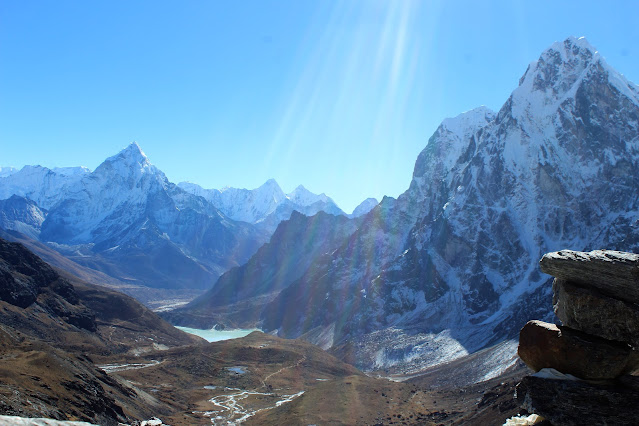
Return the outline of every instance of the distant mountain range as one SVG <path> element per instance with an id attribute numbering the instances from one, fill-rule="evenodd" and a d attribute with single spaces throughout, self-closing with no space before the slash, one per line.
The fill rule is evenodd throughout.
<path id="1" fill-rule="evenodd" d="M 245 263 L 270 236 L 280 222 L 289 218 L 293 211 L 312 214 L 322 211 L 338 215 L 345 215 L 328 196 L 312 194 L 301 186 L 290 194 L 284 195 L 276 182 L 272 179 L 256 190 L 226 188 L 221 191 L 203 189 L 193 184 L 174 185 L 148 159 L 135 142 L 121 152 L 107 159 L 93 172 L 83 167 L 50 169 L 39 166 L 25 166 L 21 169 L 2 168 L 0 179 L 0 228 L 22 233 L 54 248 L 78 264 L 95 270 L 132 285 L 171 291 L 174 298 L 176 289 L 201 291 L 212 287 L 221 274 L 231 268 Z M 140 299 L 147 301 L 166 298 L 168 293 L 155 290 Z M 373 205 L 367 200 L 365 205 L 357 210 L 357 214 L 363 214 Z"/>
<path id="2" fill-rule="evenodd" d="M 235 188 L 211 189 L 205 189 L 196 184 L 185 182 L 177 184 L 180 188 L 191 194 L 205 198 L 225 215 L 231 219 L 250 223 L 271 233 L 275 231 L 280 222 L 289 218 L 294 210 L 308 216 L 312 216 L 321 211 L 337 216 L 358 217 L 368 213 L 378 202 L 373 197 L 365 200 L 355 208 L 352 214 L 348 215 L 341 210 L 331 198 L 322 193 L 318 195 L 307 190 L 304 186 L 300 185 L 289 194 L 285 194 L 274 179 L 270 179 L 260 187 L 252 190 Z"/>
<path id="3" fill-rule="evenodd" d="M 296 218 L 296 232 L 275 232 L 266 251 L 260 250 L 243 266 L 226 273 L 221 279 L 230 289 L 248 277 L 260 294 L 276 292 L 252 308 L 260 311 L 239 322 L 242 300 L 231 300 L 232 305 L 218 306 L 220 287 L 167 316 L 170 320 L 203 325 L 218 323 L 239 326 L 257 325 L 282 337 L 302 337 L 321 345 L 361 368 L 405 375 L 453 360 L 496 343 L 516 337 L 519 328 L 530 318 L 549 318 L 550 277 L 539 273 L 538 261 L 544 253 L 565 248 L 584 250 L 604 248 L 638 252 L 639 246 L 639 88 L 613 69 L 585 39 L 570 38 L 551 46 L 529 65 L 519 84 L 497 113 L 481 107 L 442 122 L 418 157 L 409 189 L 396 199 L 386 197 L 339 239 L 328 235 L 319 238 L 323 253 L 310 252 L 304 261 L 298 259 L 305 229 L 313 229 L 313 218 Z M 497 371 L 515 362 L 514 345 L 491 355 Z M 292 258 L 300 269 L 284 283 L 271 278 Z M 327 218 L 326 229 L 338 227 L 339 218 Z"/>

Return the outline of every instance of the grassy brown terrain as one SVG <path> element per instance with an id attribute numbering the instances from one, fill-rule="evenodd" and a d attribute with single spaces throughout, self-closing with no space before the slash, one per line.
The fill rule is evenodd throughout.
<path id="1" fill-rule="evenodd" d="M 102 357 L 125 356 L 183 345 L 195 345 L 205 341 L 175 329 L 132 298 L 119 293 L 83 283 L 70 275 L 64 277 L 20 244 L 0 240 L 0 414 L 87 421 L 104 425 L 114 425 L 132 420 L 150 418 L 154 413 L 167 411 L 156 400 L 115 377 L 110 376 L 94 364 Z"/>
<path id="2" fill-rule="evenodd" d="M 479 352 L 436 367 L 419 376 L 408 379 L 406 383 L 412 384 L 422 389 L 428 389 L 439 410 L 441 424 L 452 425 L 502 425 L 507 418 L 524 413 L 514 400 L 515 385 L 526 375 L 531 372 L 522 361 L 517 361 L 515 365 L 509 368 L 497 377 L 476 383 L 456 384 L 461 382 L 461 375 L 467 374 L 469 369 L 477 368 L 481 354 Z"/>
<path id="3" fill-rule="evenodd" d="M 317 347 L 302 341 L 286 340 L 257 332 L 243 338 L 190 347 L 184 347 L 144 354 L 137 357 L 114 357 L 113 362 L 130 363 L 158 363 L 146 368 L 126 370 L 112 373 L 154 396 L 163 403 L 174 408 L 177 414 L 162 420 L 172 425 L 189 424 L 211 424 L 211 417 L 221 417 L 218 421 L 235 421 L 246 415 L 261 409 L 268 409 L 287 397 L 320 385 L 326 381 L 333 381 L 346 376 L 365 376 L 353 367 L 338 360 Z M 252 393 L 240 398 L 242 409 L 226 409 L 212 402 L 213 397 L 219 402 L 242 392 Z"/>
<path id="4" fill-rule="evenodd" d="M 89 357 L 78 354 L 73 354 L 44 343 L 32 340 L 20 333 L 2 326 L 0 330 L 0 414 L 27 417 L 43 417 L 61 420 L 75 420 L 86 421 L 107 426 L 125 422 L 132 418 L 149 418 L 158 408 L 132 389 L 95 366 Z"/>
<path id="5" fill-rule="evenodd" d="M 502 424 L 504 419 L 519 412 L 512 398 L 515 383 L 524 370 L 517 368 L 496 379 L 468 386 L 455 386 L 455 377 L 463 376 L 479 362 L 481 354 L 472 355 L 402 383 L 367 375 L 316 346 L 300 340 L 285 340 L 257 331 L 243 338 L 211 343 L 177 330 L 133 299 L 120 293 L 85 283 L 69 273 L 55 270 L 20 245 L 0 240 L 0 414 L 87 421 L 103 425 L 129 424 L 156 416 L 172 426 L 240 422 L 248 424 L 335 425 L 416 424 L 423 425 Z M 448 387 L 442 385 L 442 376 L 451 379 Z"/>
<path id="6" fill-rule="evenodd" d="M 170 425 L 221 424 L 242 420 L 248 425 L 362 425 L 395 424 L 423 425 L 502 424 L 505 419 L 520 412 L 512 397 L 517 379 L 526 372 L 519 368 L 493 380 L 461 388 L 434 388 L 427 378 L 415 378 L 408 382 L 398 382 L 366 375 L 330 355 L 318 347 L 302 341 L 282 339 L 255 331 L 244 338 L 212 343 L 194 348 L 182 347 L 118 360 L 125 363 L 148 363 L 149 367 L 111 373 L 158 399 L 161 403 L 171 407 L 175 413 L 161 418 Z"/>
<path id="7" fill-rule="evenodd" d="M 153 366 L 114 373 L 182 413 L 163 418 L 165 422 L 174 425 L 211 424 L 212 420 L 220 424 L 244 418 L 248 424 L 437 424 L 431 420 L 438 417 L 429 394 L 412 385 L 367 376 L 348 364 L 343 363 L 316 346 L 302 341 L 281 339 L 257 331 L 244 338 L 213 343 L 195 348 L 178 348 L 162 352 L 145 354 L 127 361 L 159 362 Z M 291 400 L 278 406 L 278 401 Z M 242 408 L 233 407 L 238 403 Z"/>

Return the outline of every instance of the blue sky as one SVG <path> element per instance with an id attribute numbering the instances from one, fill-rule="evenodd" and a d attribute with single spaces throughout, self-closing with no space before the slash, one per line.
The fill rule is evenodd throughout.
<path id="1" fill-rule="evenodd" d="M 211 189 L 227 186 L 254 188 L 274 177 L 287 192 L 301 183 L 314 192 L 326 192 L 347 212 L 367 197 L 397 196 L 408 188 L 415 160 L 442 119 L 482 105 L 499 110 L 530 62 L 552 43 L 571 35 L 586 36 L 610 63 L 634 82 L 639 82 L 639 2 L 515 1 L 298 0 L 172 1 L 0 1 L 0 165 L 19 167 L 25 164 L 56 166 L 84 165 L 92 169 L 134 140 L 173 183 L 187 180 Z"/>

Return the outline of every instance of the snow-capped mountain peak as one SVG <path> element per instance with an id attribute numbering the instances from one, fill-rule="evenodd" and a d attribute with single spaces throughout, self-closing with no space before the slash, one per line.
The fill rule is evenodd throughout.
<path id="1" fill-rule="evenodd" d="M 590 66 L 601 60 L 600 54 L 583 38 L 578 39 L 571 37 L 561 42 L 556 42 L 541 54 L 538 60 L 532 62 L 520 80 L 519 86 L 521 90 L 514 91 L 522 96 L 529 96 L 531 92 L 539 91 L 556 99 L 563 97 Z"/>
<path id="2" fill-rule="evenodd" d="M 510 102 L 504 107 L 512 107 L 512 116 L 518 119 L 541 114 L 548 116 L 554 114 L 561 103 L 568 99 L 574 98 L 579 87 L 584 79 L 606 81 L 618 91 L 639 106 L 639 90 L 638 86 L 630 82 L 621 74 L 607 64 L 605 60 L 593 46 L 583 37 L 579 38 L 570 37 L 562 42 L 556 42 L 541 54 L 538 60 L 532 62 L 520 80 L 518 88 L 513 91 Z"/>
<path id="3" fill-rule="evenodd" d="M 473 135 L 481 128 L 487 125 L 495 119 L 496 114 L 484 105 L 456 116 L 456 117 L 444 119 L 426 146 L 419 155 L 414 167 L 412 188 L 428 192 L 431 185 L 436 184 L 449 175 L 453 167 L 467 151 L 471 148 L 470 144 L 474 140 Z"/>
<path id="4" fill-rule="evenodd" d="M 258 188 L 275 188 L 280 189 L 280 187 L 276 180 L 274 178 L 270 178 L 263 184 Z"/>
<path id="5" fill-rule="evenodd" d="M 254 191 L 258 192 L 257 193 L 266 195 L 267 197 L 272 198 L 275 202 L 279 202 L 285 198 L 285 195 L 278 183 L 272 177 Z"/>
<path id="6" fill-rule="evenodd" d="M 164 173 L 151 164 L 147 157 L 135 141 L 117 154 L 106 159 L 103 163 L 99 165 L 91 176 L 94 178 L 101 178 L 112 179 L 116 178 L 128 181 L 129 185 L 135 185 L 144 176 L 154 176 L 163 186 L 168 182 Z"/>
<path id="7" fill-rule="evenodd" d="M 311 192 L 302 185 L 300 185 L 293 190 L 293 191 L 286 195 L 287 198 L 293 202 L 304 206 L 308 206 L 315 203 L 319 201 L 324 202 L 333 201 L 323 193 L 319 194 L 315 194 Z"/>
<path id="8" fill-rule="evenodd" d="M 179 187 L 189 193 L 203 197 L 231 219 L 257 224 L 266 229 L 273 231 L 281 221 L 289 218 L 292 211 L 296 210 L 310 216 L 321 210 L 333 214 L 344 214 L 326 194 L 315 195 L 301 185 L 289 194 L 285 194 L 277 182 L 273 179 L 269 179 L 259 187 L 253 190 L 228 187 L 221 189 L 205 189 L 196 184 L 185 182 L 178 183 Z"/>
<path id="9" fill-rule="evenodd" d="M 134 141 L 129 144 L 124 150 L 122 150 L 119 154 L 141 161 L 148 161 L 146 154 L 142 150 L 138 143 Z"/>
<path id="10" fill-rule="evenodd" d="M 367 198 L 358 205 L 349 216 L 354 218 L 359 217 L 366 214 L 376 206 L 380 203 L 374 198 Z"/>
<path id="11" fill-rule="evenodd" d="M 56 205 L 67 193 L 69 189 L 73 187 L 87 174 L 78 170 L 71 171 L 65 168 L 61 173 L 60 169 L 54 170 L 38 165 L 35 166 L 27 165 L 20 169 L 9 174 L 0 176 L 0 199 L 7 199 L 12 195 L 18 195 L 29 199 L 37 203 L 42 208 L 49 209 Z"/>
<path id="12" fill-rule="evenodd" d="M 460 114 L 453 118 L 447 118 L 443 120 L 440 126 L 445 129 L 462 137 L 467 135 L 469 129 L 476 128 L 478 124 L 482 125 L 493 120 L 496 113 L 486 106 L 482 105 L 482 106 L 475 108 Z"/>
<path id="13" fill-rule="evenodd" d="M 138 165 L 142 167 L 146 166 L 150 164 L 149 160 L 140 147 L 136 142 L 133 142 L 117 154 L 113 156 L 106 159 L 105 162 L 115 163 L 120 162 L 128 166 Z"/>

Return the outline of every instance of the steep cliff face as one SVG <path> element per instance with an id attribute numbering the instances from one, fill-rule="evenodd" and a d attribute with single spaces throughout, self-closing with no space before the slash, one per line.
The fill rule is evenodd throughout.
<path id="1" fill-rule="evenodd" d="M 636 249 L 638 231 L 631 225 L 636 219 L 638 183 L 637 179 L 639 98 L 636 87 L 607 65 L 597 52 L 583 39 L 568 39 L 544 52 L 538 61 L 530 65 L 518 86 L 492 122 L 476 131 L 467 141 L 466 153 L 457 158 L 433 214 L 424 216 L 414 229 L 407 250 L 423 253 L 436 264 L 441 263 L 440 271 L 451 268 L 455 274 L 446 281 L 460 293 L 463 311 L 472 323 L 480 323 L 503 310 L 521 296 L 532 292 L 547 280 L 538 273 L 537 262 L 544 252 L 567 246 Z M 434 167 L 432 159 L 421 164 L 419 158 L 415 171 Z"/>
<path id="2" fill-rule="evenodd" d="M 443 122 L 417 160 L 410 188 L 396 200 L 386 199 L 367 216 L 362 226 L 330 260 L 313 264 L 307 273 L 281 294 L 264 313 L 264 327 L 292 337 L 323 329 L 333 332 L 333 346 L 348 342 L 360 365 L 367 368 L 386 368 L 432 364 L 451 359 L 513 335 L 527 317 L 545 315 L 542 300 L 549 295 L 548 277 L 539 274 L 537 262 L 543 253 L 568 246 L 583 249 L 603 247 L 631 251 L 639 249 L 638 211 L 639 197 L 639 90 L 611 67 L 585 39 L 570 38 L 551 47 L 529 66 L 519 85 L 496 115 L 483 107 Z"/>

